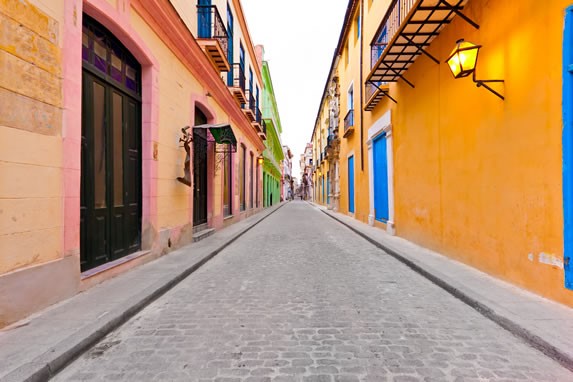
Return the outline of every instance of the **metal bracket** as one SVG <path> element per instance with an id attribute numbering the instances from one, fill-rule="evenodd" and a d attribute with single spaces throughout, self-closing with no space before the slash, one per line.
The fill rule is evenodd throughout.
<path id="1" fill-rule="evenodd" d="M 388 91 L 384 89 L 383 89 L 374 82 L 370 81 L 367 82 L 371 84 L 374 86 L 387 97 L 391 100 L 396 104 L 398 103 L 394 98 L 390 96 Z"/>
<path id="2" fill-rule="evenodd" d="M 503 95 L 493 89 L 486 84 L 487 83 L 504 83 L 504 80 L 477 80 L 475 74 L 475 70 L 474 70 L 472 78 L 477 87 L 482 87 L 482 86 L 503 100 L 505 99 Z"/>
<path id="3" fill-rule="evenodd" d="M 440 3 L 444 4 L 444 6 L 448 8 L 457 15 L 463 19 L 471 25 L 476 29 L 480 28 L 479 24 L 478 24 L 465 15 L 461 12 L 460 12 L 458 8 L 448 3 L 447 1 L 443 0 L 439 0 Z"/>

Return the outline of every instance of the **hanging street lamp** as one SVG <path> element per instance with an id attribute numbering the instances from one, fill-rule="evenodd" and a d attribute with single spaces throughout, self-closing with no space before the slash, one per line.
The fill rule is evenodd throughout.
<path id="1" fill-rule="evenodd" d="M 470 42 L 465 41 L 461 39 L 456 42 L 456 46 L 446 61 L 455 79 L 466 77 L 472 74 L 472 78 L 477 87 L 482 87 L 482 86 L 503 100 L 504 100 L 504 96 L 487 85 L 487 83 L 496 82 L 504 83 L 504 80 L 476 80 L 476 69 L 479 50 L 482 46 L 480 45 L 476 45 Z"/>

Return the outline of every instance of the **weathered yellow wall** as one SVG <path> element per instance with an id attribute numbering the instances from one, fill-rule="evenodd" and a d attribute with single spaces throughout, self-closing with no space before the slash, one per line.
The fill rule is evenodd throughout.
<path id="1" fill-rule="evenodd" d="M 562 147 L 561 142 L 562 119 L 561 98 L 562 51 L 564 11 L 570 0 L 502 2 L 471 0 L 463 11 L 481 26 L 477 31 L 458 17 L 432 42 L 429 52 L 442 61 L 439 65 L 421 55 L 405 74 L 415 85 L 414 90 L 402 81 L 391 86 L 391 93 L 398 101 L 398 106 L 383 100 L 365 122 L 365 129 L 389 108 L 393 108 L 395 216 L 397 234 L 547 297 L 573 306 L 573 293 L 564 288 L 564 272 L 562 268 L 541 263 L 538 259 L 541 253 L 563 259 Z M 477 88 L 469 78 L 454 80 L 447 66 L 443 63 L 460 37 L 482 46 L 477 71 L 478 79 L 505 79 L 505 102 L 482 88 Z"/>
<path id="2" fill-rule="evenodd" d="M 354 181 L 355 207 L 354 218 L 364 222 L 368 222 L 369 207 L 368 160 L 366 142 L 367 131 L 365 127 L 362 134 L 365 140 L 361 141 L 361 114 L 360 93 L 362 88 L 360 78 L 360 40 L 356 34 L 356 14 L 351 18 L 353 22 L 346 39 L 344 50 L 338 64 L 338 71 L 340 78 L 340 117 L 339 134 L 341 138 L 340 153 L 339 157 L 340 165 L 340 212 L 349 214 L 348 156 L 353 152 L 354 158 Z M 354 132 L 344 138 L 344 120 L 348 111 L 348 89 L 353 82 L 354 100 Z M 363 164 L 361 164 L 361 155 L 363 159 Z M 361 144 L 364 149 L 361 153 Z M 359 7 L 355 12 L 360 12 Z M 348 64 L 346 56 L 348 54 Z"/>
<path id="3" fill-rule="evenodd" d="M 63 220 L 62 211 L 63 178 L 62 173 L 62 64 L 60 27 L 63 22 L 63 4 L 54 4 L 38 1 L 0 0 L 0 274 L 32 265 L 51 261 L 62 257 Z"/>

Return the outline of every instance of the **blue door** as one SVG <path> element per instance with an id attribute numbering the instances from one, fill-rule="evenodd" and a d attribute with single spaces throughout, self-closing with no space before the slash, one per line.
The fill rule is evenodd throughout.
<path id="1" fill-rule="evenodd" d="M 385 222 L 389 219 L 388 202 L 388 180 L 387 157 L 387 144 L 386 135 L 384 134 L 374 140 L 373 147 L 373 157 L 374 165 L 373 163 L 374 181 L 374 200 L 375 218 L 376 220 Z"/>
<path id="2" fill-rule="evenodd" d="M 573 290 L 573 263 L 572 259 L 573 247 L 573 7 L 569 7 L 566 11 L 563 44 L 563 124 L 562 142 L 563 150 L 563 185 L 564 231 L 564 259 L 565 287 L 569 289 Z"/>
<path id="3" fill-rule="evenodd" d="M 233 28 L 234 24 L 232 11 L 231 10 L 229 4 L 227 4 L 227 32 L 229 37 L 228 41 L 228 45 L 227 58 L 231 66 L 231 70 L 228 73 L 227 78 L 227 82 L 228 86 L 233 86 L 233 70 L 232 66 L 234 62 L 233 53 L 234 55 L 233 42 Z"/>
<path id="4" fill-rule="evenodd" d="M 348 206 L 350 214 L 355 212 L 355 205 L 354 201 L 355 197 L 354 186 L 354 156 L 352 156 L 348 158 L 348 180 L 349 208 Z"/>
<path id="5" fill-rule="evenodd" d="M 198 5 L 198 38 L 212 38 L 211 31 L 211 0 L 199 0 Z"/>

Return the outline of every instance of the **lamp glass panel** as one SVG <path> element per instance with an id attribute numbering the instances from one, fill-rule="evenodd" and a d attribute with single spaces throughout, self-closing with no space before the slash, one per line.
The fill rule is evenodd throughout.
<path id="1" fill-rule="evenodd" d="M 465 43 L 460 44 L 460 48 L 470 48 L 468 49 L 462 50 L 458 52 L 459 59 L 461 67 L 465 71 L 472 71 L 475 69 L 479 47 L 467 42 L 463 42 Z"/>
<path id="2" fill-rule="evenodd" d="M 447 62 L 454 77 L 457 77 L 460 73 L 461 71 L 460 58 L 458 53 L 455 53 Z"/>

